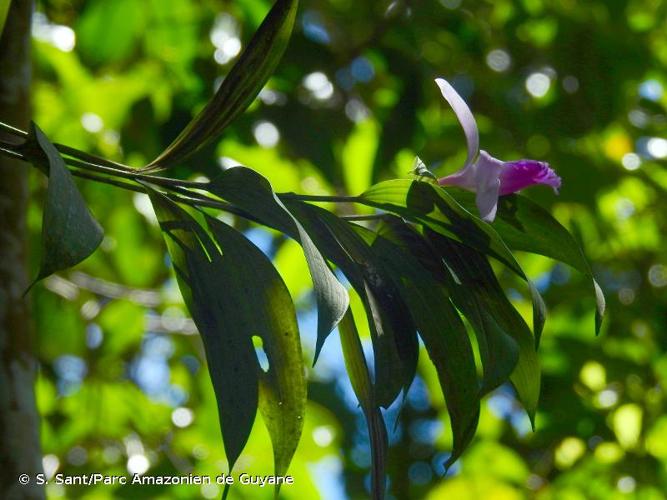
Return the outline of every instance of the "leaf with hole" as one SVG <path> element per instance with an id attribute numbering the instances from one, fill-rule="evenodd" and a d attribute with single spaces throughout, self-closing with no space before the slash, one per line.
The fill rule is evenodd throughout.
<path id="1" fill-rule="evenodd" d="M 150 195 L 164 233 L 183 296 L 203 339 L 211 378 L 217 398 L 224 444 L 231 470 L 247 441 L 258 406 L 272 438 L 276 475 L 284 475 L 298 443 L 302 430 L 306 399 L 306 380 L 294 307 L 284 282 L 266 256 L 239 232 L 216 219 L 206 216 L 209 233 L 186 212 L 162 195 L 151 190 Z M 268 371 L 261 370 L 253 343 L 253 336 L 261 338 L 269 364 Z"/>
<path id="2" fill-rule="evenodd" d="M 232 203 L 250 214 L 259 222 L 286 234 L 301 244 L 312 279 L 318 308 L 318 331 L 315 357 L 316 361 L 327 337 L 341 319 L 349 305 L 349 297 L 345 288 L 335 277 L 309 235 L 274 192 L 268 180 L 253 170 L 243 167 L 236 167 L 227 170 L 209 183 L 208 191 Z"/>

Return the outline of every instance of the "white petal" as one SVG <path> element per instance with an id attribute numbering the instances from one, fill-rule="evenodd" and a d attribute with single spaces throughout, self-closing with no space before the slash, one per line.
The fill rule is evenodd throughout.
<path id="1" fill-rule="evenodd" d="M 445 80 L 441 78 L 436 78 L 435 82 L 438 86 L 443 96 L 451 106 L 456 116 L 464 131 L 467 143 L 468 152 L 466 162 L 466 166 L 472 163 L 479 149 L 479 133 L 475 119 L 470 109 L 465 102 L 450 84 Z"/>
<path id="2" fill-rule="evenodd" d="M 488 222 L 492 222 L 495 218 L 500 187 L 500 176 L 504 167 L 504 163 L 488 154 L 487 152 L 482 150 L 475 164 L 476 168 L 476 202 L 481 218 Z"/>
<path id="3" fill-rule="evenodd" d="M 437 180 L 439 184 L 445 186 L 455 186 L 475 192 L 478 185 L 476 172 L 477 168 L 476 164 L 472 163 L 467 165 L 455 173 Z"/>
<path id="4" fill-rule="evenodd" d="M 476 194 L 476 204 L 480 214 L 480 218 L 487 222 L 493 222 L 496 216 L 499 190 L 500 186 L 500 182 L 498 179 L 494 184 L 488 185 L 482 190 L 478 190 Z"/>

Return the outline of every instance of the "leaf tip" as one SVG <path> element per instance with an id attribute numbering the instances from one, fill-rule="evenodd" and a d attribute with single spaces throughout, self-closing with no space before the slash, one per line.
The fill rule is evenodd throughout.
<path id="1" fill-rule="evenodd" d="M 21 297 L 23 299 L 27 298 L 26 297 L 35 285 L 42 279 L 44 279 L 40 276 L 39 276 L 33 280 L 27 288 L 26 288 Z"/>
<path id="2" fill-rule="evenodd" d="M 447 476 L 451 468 L 454 464 L 460 458 L 460 454 L 452 452 L 448 459 L 444 462 L 443 467 L 444 470 L 443 477 Z"/>
<path id="3" fill-rule="evenodd" d="M 313 359 L 312 367 L 315 367 L 321 353 L 324 343 L 325 338 L 323 336 L 319 335 L 318 334 L 318 338 L 316 342 L 315 351 Z"/>
<path id="4" fill-rule="evenodd" d="M 596 280 L 593 280 L 594 289 L 596 298 L 595 330 L 596 336 L 599 335 L 601 328 L 604 315 L 606 307 L 606 300 L 603 292 Z"/>
<path id="5" fill-rule="evenodd" d="M 536 415 L 534 411 L 529 411 L 528 414 L 529 419 L 531 426 L 532 433 L 536 431 Z"/>

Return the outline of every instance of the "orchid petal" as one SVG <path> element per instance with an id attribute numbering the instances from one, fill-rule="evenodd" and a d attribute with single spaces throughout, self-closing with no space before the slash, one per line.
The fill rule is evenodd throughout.
<path id="1" fill-rule="evenodd" d="M 476 171 L 477 169 L 475 164 L 469 164 L 462 169 L 448 176 L 438 179 L 438 183 L 441 185 L 446 185 L 457 186 L 471 191 L 475 191 L 477 186 L 477 176 Z"/>
<path id="2" fill-rule="evenodd" d="M 483 189 L 476 192 L 476 203 L 481 219 L 487 222 L 493 222 L 496 216 L 500 185 L 500 181 L 498 179 L 496 182 L 487 186 Z"/>
<path id="3" fill-rule="evenodd" d="M 438 86 L 443 96 L 452 108 L 456 116 L 464 131 L 467 143 L 467 157 L 465 165 L 466 167 L 472 164 L 479 150 L 479 133 L 475 119 L 469 107 L 452 86 L 445 80 L 441 78 L 436 78 L 435 82 Z"/>
<path id="4" fill-rule="evenodd" d="M 561 178 L 549 167 L 548 163 L 524 159 L 511 162 L 505 162 L 503 170 L 500 176 L 501 187 L 500 188 L 500 195 L 504 195 L 516 192 L 522 189 L 533 185 L 540 184 L 551 186 L 557 194 L 561 184 Z"/>
<path id="5" fill-rule="evenodd" d="M 488 222 L 492 222 L 495 218 L 498 198 L 501 186 L 501 176 L 504 170 L 505 166 L 504 162 L 493 157 L 483 150 L 482 150 L 475 164 L 476 170 L 476 202 L 481 218 Z"/>

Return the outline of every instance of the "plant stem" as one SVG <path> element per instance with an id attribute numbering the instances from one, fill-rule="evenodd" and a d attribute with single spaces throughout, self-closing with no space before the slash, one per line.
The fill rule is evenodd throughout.
<path id="1" fill-rule="evenodd" d="M 145 190 L 130 182 L 124 182 L 117 179 L 124 179 L 128 181 L 145 182 L 158 186 L 170 191 L 181 202 L 196 206 L 217 208 L 255 221 L 251 215 L 227 203 L 215 199 L 192 190 L 194 189 L 207 190 L 208 182 L 189 181 L 147 174 L 118 163 L 93 156 L 70 147 L 56 144 L 59 151 L 64 154 L 63 159 L 73 174 L 79 177 L 112 185 L 134 191 L 145 192 Z M 325 195 L 307 195 L 292 193 L 281 193 L 277 195 L 284 199 L 314 202 L 353 203 L 364 203 L 360 197 Z M 2 141 L 0 145 L 0 154 L 30 162 L 30 158 L 26 154 L 21 145 L 15 145 Z M 27 137 L 27 133 L 21 130 L 0 122 L 0 129 L 23 138 Z M 366 216 L 346 216 L 350 220 L 371 220 L 380 218 L 377 214 Z"/>
<path id="2" fill-rule="evenodd" d="M 6 132 L 15 136 L 17 136 L 23 139 L 27 138 L 28 134 L 28 133 L 20 129 L 4 123 L 0 121 L 0 130 L 2 130 Z"/>
<path id="3" fill-rule="evenodd" d="M 339 218 L 350 221 L 358 221 L 381 220 L 387 217 L 388 214 L 381 213 L 379 214 L 357 215 L 340 215 Z"/>
<path id="4" fill-rule="evenodd" d="M 192 196 L 192 193 L 181 191 L 184 194 L 164 192 L 162 193 L 173 201 L 186 204 L 191 206 L 215 208 L 253 221 L 258 222 L 256 218 L 250 214 L 228 203 L 210 198 Z M 85 171 L 77 170 L 70 170 L 73 175 L 82 178 L 111 185 L 135 192 L 146 193 L 146 189 L 139 185 L 106 177 Z"/>
<path id="5" fill-rule="evenodd" d="M 104 165 L 94 164 L 74 158 L 66 158 L 66 163 L 74 167 L 97 172 L 121 178 L 132 180 L 140 180 L 164 187 L 177 187 L 202 188 L 207 185 L 205 183 L 168 178 L 138 173 L 136 170 L 128 171 L 119 171 L 113 168 Z"/>
<path id="6" fill-rule="evenodd" d="M 118 171 L 131 173 L 132 172 L 136 172 L 136 169 L 117 162 L 92 155 L 68 146 L 57 143 L 53 144 L 59 152 L 63 154 L 74 158 L 81 159 L 91 164 L 103 166 Z"/>
<path id="7" fill-rule="evenodd" d="M 106 166 L 118 171 L 131 172 L 136 170 L 128 166 L 106 159 L 95 156 L 65 145 L 59 144 L 53 144 L 59 152 L 88 162 L 93 164 Z M 0 130 L 4 131 L 17 137 L 23 140 L 27 139 L 29 135 L 26 131 L 17 128 L 2 122 L 0 122 Z"/>
<path id="8" fill-rule="evenodd" d="M 0 153 L 2 153 L 13 158 L 24 160 L 23 156 L 19 153 L 9 149 L 4 148 L 6 147 L 0 147 Z M 3 145 L 4 146 L 4 142 Z"/>
<path id="9" fill-rule="evenodd" d="M 80 158 L 67 156 L 63 156 L 63 159 L 67 165 L 74 167 L 132 180 L 141 180 L 166 187 L 178 186 L 199 189 L 204 189 L 208 183 L 169 178 L 151 175 L 143 174 L 134 169 L 119 170 L 115 166 L 120 164 L 106 160 L 103 160 L 79 151 L 57 145 L 59 149 L 66 149 L 72 151 L 76 151 L 80 157 L 91 158 L 99 163 L 94 163 Z M 0 140 L 0 152 L 10 156 L 30 162 L 30 160 L 24 153 L 14 150 L 17 146 Z M 8 126 L 0 122 L 1 126 L 8 127 Z M 107 165 L 115 165 L 113 168 Z"/>
<path id="10" fill-rule="evenodd" d="M 298 194 L 290 192 L 291 193 L 278 193 L 279 197 L 284 199 L 293 200 L 317 202 L 349 203 L 361 203 L 361 198 L 357 196 L 322 195 L 310 195 Z"/>

